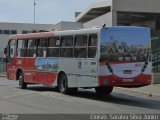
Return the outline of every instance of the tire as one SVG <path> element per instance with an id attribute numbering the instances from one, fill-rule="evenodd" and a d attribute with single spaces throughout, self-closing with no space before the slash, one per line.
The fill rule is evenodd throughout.
<path id="1" fill-rule="evenodd" d="M 18 77 L 19 83 L 19 87 L 22 89 L 26 89 L 27 88 L 27 84 L 28 83 L 24 82 L 24 77 L 22 71 L 19 75 L 19 79 Z"/>
<path id="2" fill-rule="evenodd" d="M 106 87 L 102 86 L 98 87 L 96 87 L 95 90 L 97 94 L 102 95 L 109 95 L 113 90 L 113 86 Z"/>
<path id="3" fill-rule="evenodd" d="M 61 73 L 59 77 L 58 83 L 59 91 L 64 94 L 67 94 L 69 91 L 68 87 L 68 83 L 67 76 L 66 77 L 65 73 Z"/>

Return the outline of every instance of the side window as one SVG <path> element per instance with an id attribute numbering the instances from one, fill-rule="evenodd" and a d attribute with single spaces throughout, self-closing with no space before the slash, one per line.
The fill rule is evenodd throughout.
<path id="1" fill-rule="evenodd" d="M 61 44 L 60 55 L 61 57 L 65 57 L 72 58 L 73 56 L 73 36 L 69 35 L 70 36 L 62 36 L 61 39 Z"/>
<path id="2" fill-rule="evenodd" d="M 34 57 L 35 53 L 35 47 L 36 49 L 35 43 L 35 39 L 34 38 L 30 38 L 29 40 L 28 38 L 27 51 L 27 55 L 25 56 L 30 57 Z"/>
<path id="3" fill-rule="evenodd" d="M 74 56 L 76 58 L 86 58 L 88 53 L 87 49 L 88 47 L 88 36 L 86 35 L 76 35 L 75 37 L 75 41 Z"/>
<path id="4" fill-rule="evenodd" d="M 19 39 L 18 42 L 17 50 L 18 56 L 19 57 L 25 57 L 26 55 L 26 40 Z"/>
<path id="5" fill-rule="evenodd" d="M 46 56 L 47 52 L 46 54 L 47 50 L 48 42 L 48 38 L 38 38 L 37 41 L 37 57 L 42 57 Z"/>
<path id="6" fill-rule="evenodd" d="M 9 43 L 10 48 L 9 51 L 9 58 L 13 58 L 16 50 L 16 40 L 10 40 Z"/>
<path id="7" fill-rule="evenodd" d="M 56 37 L 50 37 L 48 41 L 48 46 L 47 57 L 59 57 L 59 48 L 60 42 L 59 37 L 55 36 Z"/>
<path id="8" fill-rule="evenodd" d="M 89 34 L 89 38 L 88 49 L 88 58 L 95 58 L 97 49 L 97 34 L 91 34 L 90 36 Z"/>

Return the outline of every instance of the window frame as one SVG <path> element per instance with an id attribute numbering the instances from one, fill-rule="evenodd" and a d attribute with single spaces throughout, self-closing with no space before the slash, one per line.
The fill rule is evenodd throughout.
<path id="1" fill-rule="evenodd" d="M 36 38 L 27 38 L 26 43 L 26 56 L 24 57 L 29 58 L 35 58 L 36 56 Z M 32 40 L 35 42 L 33 44 L 35 45 L 31 47 L 29 47 L 29 41 Z M 33 55 L 31 56 L 28 55 L 28 50 L 33 50 Z"/>
<path id="2" fill-rule="evenodd" d="M 52 58 L 50 57 L 55 57 L 59 58 L 60 54 L 60 37 L 58 36 L 51 36 L 53 37 L 48 37 L 48 42 L 47 53 L 47 57 Z M 56 56 L 53 56 L 49 55 L 49 49 L 58 49 L 58 52 Z M 54 46 L 50 46 L 50 40 L 55 41 L 55 45 Z M 57 42 L 58 40 L 58 44 Z M 57 45 L 56 46 L 56 44 L 57 44 Z"/>
<path id="3" fill-rule="evenodd" d="M 88 44 L 88 59 L 95 59 L 97 54 L 98 48 L 98 34 L 96 33 L 91 33 L 90 35 L 89 33 Z M 96 49 L 95 52 L 95 56 L 93 57 L 89 57 L 89 48 L 95 48 Z M 92 35 L 96 36 L 96 44 L 94 45 L 90 45 L 90 40 L 91 38 L 89 37 L 94 36 Z"/>
<path id="4" fill-rule="evenodd" d="M 59 56 L 62 58 L 73 58 L 74 56 L 74 36 L 72 35 L 62 35 L 60 38 L 60 52 Z M 65 57 L 62 53 L 62 49 L 72 49 L 71 52 L 72 50 L 71 56 L 67 56 L 69 55 L 67 54 L 66 55 Z M 62 41 L 67 41 L 68 40 L 72 41 L 72 44 L 70 45 L 65 45 L 67 44 L 62 45 Z M 65 38 L 66 36 L 67 39 L 66 40 L 61 38 Z M 66 51 L 66 53 L 69 53 L 67 51 Z M 67 38 L 71 38 L 72 39 L 69 39 Z"/>
<path id="5" fill-rule="evenodd" d="M 48 37 L 38 37 L 40 38 L 36 38 L 36 57 L 47 57 L 48 41 Z M 39 45 L 41 40 L 41 39 L 45 39 L 46 42 L 47 40 L 46 45 L 47 46 L 41 46 Z M 41 52 L 42 55 L 39 56 L 39 50 L 42 50 L 42 54 Z M 46 52 L 44 52 L 45 49 Z"/>
<path id="6" fill-rule="evenodd" d="M 9 55 L 8 53 L 9 61 L 10 61 L 14 59 L 14 56 L 16 52 L 16 45 L 17 47 L 16 39 L 10 39 L 8 43 L 9 49 Z M 11 58 L 11 45 L 15 46 L 14 47 L 13 52 L 13 56 Z M 14 44 L 10 44 L 10 42 L 11 42 L 14 41 Z"/>
<path id="7" fill-rule="evenodd" d="M 76 34 L 74 38 L 74 57 L 76 59 L 88 59 L 88 34 Z M 77 44 L 77 37 L 79 37 L 80 36 L 86 36 L 87 37 L 86 40 L 86 45 L 80 45 L 82 46 L 78 45 Z M 87 54 L 85 56 L 87 57 L 79 57 L 75 56 L 80 52 L 76 53 L 75 52 L 76 50 L 75 49 L 86 49 L 86 50 L 84 54 Z M 80 51 L 82 50 L 77 50 Z"/>
<path id="8" fill-rule="evenodd" d="M 27 53 L 27 39 L 21 38 L 23 39 L 19 38 L 21 39 L 17 39 L 17 50 L 16 48 L 17 52 L 17 56 L 18 58 L 22 58 L 26 57 Z M 24 41 L 24 47 L 20 48 L 19 47 L 18 41 Z M 19 56 L 19 49 L 24 49 L 24 56 Z"/>

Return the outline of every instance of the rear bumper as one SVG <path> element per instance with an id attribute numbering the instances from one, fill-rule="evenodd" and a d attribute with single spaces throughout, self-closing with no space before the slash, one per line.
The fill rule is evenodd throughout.
<path id="1" fill-rule="evenodd" d="M 112 75 L 108 76 L 99 76 L 99 86 L 116 86 L 131 87 L 138 87 L 147 85 L 151 84 L 151 75 L 148 75 L 142 74 L 138 76 L 133 78 L 120 78 L 116 76 Z"/>

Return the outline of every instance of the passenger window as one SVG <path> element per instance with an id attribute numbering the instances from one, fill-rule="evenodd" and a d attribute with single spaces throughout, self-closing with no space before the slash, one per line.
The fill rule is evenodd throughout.
<path id="1" fill-rule="evenodd" d="M 58 47 L 60 43 L 59 39 L 60 38 L 56 36 L 54 37 L 50 37 L 49 40 L 49 47 Z"/>
<path id="2" fill-rule="evenodd" d="M 41 38 L 37 39 L 37 46 L 40 47 L 47 47 L 47 43 L 48 45 L 47 40 L 48 42 L 47 38 Z"/>
<path id="3" fill-rule="evenodd" d="M 97 46 L 97 35 L 95 34 L 91 34 L 93 35 L 89 35 L 89 46 Z"/>
<path id="4" fill-rule="evenodd" d="M 95 34 L 91 34 L 93 35 L 89 35 L 89 39 L 88 50 L 88 58 L 95 58 L 97 50 L 97 35 Z"/>
<path id="5" fill-rule="evenodd" d="M 10 40 L 9 44 L 10 48 L 9 53 L 9 58 L 14 58 L 14 56 L 16 49 L 16 40 Z"/>
<path id="6" fill-rule="evenodd" d="M 89 47 L 88 50 L 88 58 L 95 58 L 97 49 L 96 47 Z"/>
<path id="7" fill-rule="evenodd" d="M 59 57 L 59 48 L 48 48 L 47 55 L 47 57 Z"/>
<path id="8" fill-rule="evenodd" d="M 72 58 L 73 56 L 73 48 L 61 48 L 61 57 L 65 57 Z"/>
<path id="9" fill-rule="evenodd" d="M 27 57 L 34 57 L 35 55 L 35 48 L 36 50 L 35 39 L 33 37 L 32 39 L 28 39 L 27 52 Z"/>
<path id="10" fill-rule="evenodd" d="M 18 54 L 18 57 L 25 57 L 26 55 L 26 40 L 18 40 L 18 46 L 17 50 Z"/>
<path id="11" fill-rule="evenodd" d="M 75 41 L 74 56 L 76 58 L 87 58 L 88 54 L 87 56 L 88 52 L 87 50 L 88 46 L 88 36 L 86 35 L 76 35 L 75 37 Z"/>
<path id="12" fill-rule="evenodd" d="M 87 37 L 88 39 L 87 35 L 77 35 L 75 38 L 75 46 L 87 46 Z"/>
<path id="13" fill-rule="evenodd" d="M 59 48 L 60 42 L 59 37 L 56 36 L 54 37 L 49 38 L 48 43 L 47 57 L 59 57 Z"/>
<path id="14" fill-rule="evenodd" d="M 62 37 L 61 38 L 61 46 L 63 47 L 67 46 L 71 46 L 72 48 L 73 44 L 73 36 L 64 36 Z"/>
<path id="15" fill-rule="evenodd" d="M 87 48 L 75 48 L 74 50 L 74 54 L 75 58 L 87 58 Z"/>
<path id="16" fill-rule="evenodd" d="M 46 53 L 47 55 L 46 51 L 47 52 L 48 40 L 47 38 L 38 38 L 37 41 L 37 57 L 46 57 Z"/>
<path id="17" fill-rule="evenodd" d="M 65 57 L 72 58 L 73 56 L 73 36 L 62 36 L 61 39 L 61 47 L 60 52 L 61 54 L 60 55 L 61 57 Z"/>

